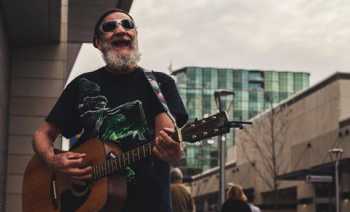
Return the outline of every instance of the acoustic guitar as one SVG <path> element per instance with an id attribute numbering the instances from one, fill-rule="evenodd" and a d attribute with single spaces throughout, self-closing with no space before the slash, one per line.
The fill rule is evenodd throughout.
<path id="1" fill-rule="evenodd" d="M 124 169 L 131 164 L 149 157 L 152 153 L 153 142 L 150 142 L 126 152 L 122 152 L 115 143 L 96 139 L 90 139 L 70 151 L 88 154 L 87 155 L 84 162 L 92 166 L 92 176 L 91 180 L 82 182 L 73 181 L 65 175 L 50 169 L 44 161 L 42 161 L 38 155 L 34 155 L 28 164 L 24 174 L 22 204 L 24 212 L 85 212 L 112 211 L 116 212 L 120 211 L 127 196 L 126 178 L 116 173 Z M 192 143 L 204 139 L 230 132 L 226 113 L 222 112 L 187 124 L 178 130 L 171 136 L 176 140 Z M 57 153 L 63 151 L 55 150 Z"/>

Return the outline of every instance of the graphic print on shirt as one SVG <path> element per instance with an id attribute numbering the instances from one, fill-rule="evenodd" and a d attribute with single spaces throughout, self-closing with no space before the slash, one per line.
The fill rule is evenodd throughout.
<path id="1" fill-rule="evenodd" d="M 85 137 L 95 137 L 105 141 L 113 141 L 122 147 L 133 146 L 140 144 L 145 143 L 149 137 L 149 130 L 143 113 L 141 101 L 137 100 L 125 103 L 113 108 L 108 108 L 108 100 L 106 96 L 101 95 L 101 89 L 98 84 L 82 77 L 78 82 L 79 98 L 78 109 L 83 126 Z M 128 177 L 129 180 L 135 176 L 135 172 L 128 166 L 125 173 Z"/>

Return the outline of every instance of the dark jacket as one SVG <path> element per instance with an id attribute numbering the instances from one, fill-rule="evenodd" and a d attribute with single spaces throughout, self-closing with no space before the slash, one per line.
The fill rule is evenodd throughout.
<path id="1" fill-rule="evenodd" d="M 230 199 L 226 200 L 222 207 L 221 212 L 251 212 L 251 210 L 248 204 L 242 201 L 238 200 L 235 200 Z"/>

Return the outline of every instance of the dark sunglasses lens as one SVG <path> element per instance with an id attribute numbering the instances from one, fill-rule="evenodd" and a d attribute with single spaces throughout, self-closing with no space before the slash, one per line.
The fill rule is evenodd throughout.
<path id="1" fill-rule="evenodd" d="M 133 29 L 135 26 L 133 21 L 132 20 L 124 19 L 125 20 L 121 20 L 121 24 L 123 28 L 128 29 Z"/>
<path id="2" fill-rule="evenodd" d="M 103 23 L 102 28 L 103 31 L 106 32 L 111 32 L 117 27 L 117 23 L 114 21 L 109 21 L 111 22 L 107 22 Z"/>

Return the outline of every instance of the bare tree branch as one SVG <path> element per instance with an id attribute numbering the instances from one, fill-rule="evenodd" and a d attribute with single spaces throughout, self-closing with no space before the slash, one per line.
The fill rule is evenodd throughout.
<path id="1" fill-rule="evenodd" d="M 270 103 L 271 110 L 267 112 L 265 116 L 261 117 L 254 121 L 253 125 L 243 129 L 240 133 L 239 142 L 244 156 L 248 162 L 255 165 L 253 166 L 257 174 L 269 188 L 275 192 L 278 192 L 279 187 L 279 183 L 277 179 L 277 176 L 287 171 L 288 165 L 288 161 L 281 159 L 285 151 L 286 144 L 288 141 L 288 117 L 290 110 L 285 106 L 280 106 L 276 108 L 272 108 L 273 103 Z M 254 150 L 254 154 L 249 154 L 248 149 Z M 255 164 L 256 160 L 259 165 Z"/>

